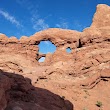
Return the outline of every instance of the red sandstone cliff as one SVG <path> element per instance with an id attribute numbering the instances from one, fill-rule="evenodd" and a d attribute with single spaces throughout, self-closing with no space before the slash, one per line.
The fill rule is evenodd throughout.
<path id="1" fill-rule="evenodd" d="M 93 19 L 93 22 L 90 27 L 86 28 L 83 32 L 80 32 L 72 30 L 66 30 L 54 28 L 49 29 L 36 33 L 29 37 L 24 36 L 19 40 L 14 37 L 8 38 L 5 34 L 0 34 L 0 70 L 2 70 L 0 73 L 0 110 L 60 110 L 83 110 L 87 108 L 89 110 L 99 110 L 99 108 L 103 110 L 110 110 L 110 97 L 109 93 L 110 87 L 110 7 L 102 4 L 97 6 L 97 9 Z M 38 45 L 42 40 L 48 40 L 52 42 L 57 47 L 56 51 L 52 54 L 39 54 L 39 50 Z M 43 56 L 47 57 L 44 63 L 39 63 L 37 60 Z M 69 47 L 72 49 L 72 53 L 67 53 L 65 49 Z M 97 101 L 102 102 L 102 106 L 98 107 L 96 105 Z M 32 86 L 29 80 L 30 78 L 32 81 Z"/>

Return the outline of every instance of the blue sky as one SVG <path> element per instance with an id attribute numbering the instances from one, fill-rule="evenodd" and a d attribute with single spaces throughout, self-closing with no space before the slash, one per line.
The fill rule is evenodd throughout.
<path id="1" fill-rule="evenodd" d="M 35 33 L 36 32 L 49 28 L 57 28 L 72 29 L 76 30 L 81 31 L 86 27 L 90 26 L 91 22 L 92 22 L 92 18 L 96 10 L 97 3 L 98 4 L 106 4 L 110 5 L 110 0 L 1 0 L 0 3 L 0 33 L 4 33 L 5 34 L 9 37 L 11 36 L 15 36 L 18 38 L 19 38 L 24 35 L 29 36 Z"/>
<path id="2" fill-rule="evenodd" d="M 55 52 L 56 48 L 56 46 L 49 41 L 41 41 L 39 45 L 39 53 L 41 53 L 46 54 L 50 52 L 51 53 Z"/>

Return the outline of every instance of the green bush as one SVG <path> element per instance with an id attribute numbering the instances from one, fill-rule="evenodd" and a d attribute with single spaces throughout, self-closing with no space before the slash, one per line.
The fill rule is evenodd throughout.
<path id="1" fill-rule="evenodd" d="M 97 100 L 96 106 L 101 107 L 102 106 L 102 102 L 98 101 Z"/>

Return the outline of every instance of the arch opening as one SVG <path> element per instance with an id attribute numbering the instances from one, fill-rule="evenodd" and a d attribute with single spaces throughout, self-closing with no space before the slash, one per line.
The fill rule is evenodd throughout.
<path id="1" fill-rule="evenodd" d="M 44 62 L 45 61 L 45 57 L 42 57 L 38 60 L 39 64 L 40 62 Z"/>
<path id="2" fill-rule="evenodd" d="M 67 49 L 66 47 L 66 52 L 69 53 L 73 52 L 72 51 L 72 50 L 69 46 Z"/>
<path id="3" fill-rule="evenodd" d="M 50 53 L 54 53 L 56 51 L 56 47 L 51 41 L 47 40 L 48 41 L 41 41 L 38 46 L 39 48 L 39 53 L 44 54 Z"/>

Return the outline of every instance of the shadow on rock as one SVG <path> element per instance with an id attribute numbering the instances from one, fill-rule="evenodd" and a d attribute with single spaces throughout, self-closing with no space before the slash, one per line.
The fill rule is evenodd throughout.
<path id="1" fill-rule="evenodd" d="M 65 100 L 58 95 L 57 95 L 53 93 L 48 90 L 45 89 L 32 86 L 31 81 L 32 80 L 28 78 L 24 78 L 23 76 L 13 73 L 9 73 L 1 71 L 0 72 L 0 110 L 74 110 L 73 105 L 70 101 L 66 100 Z"/>

